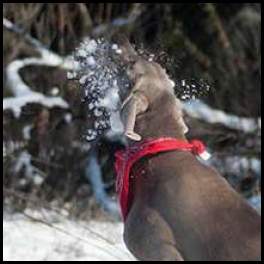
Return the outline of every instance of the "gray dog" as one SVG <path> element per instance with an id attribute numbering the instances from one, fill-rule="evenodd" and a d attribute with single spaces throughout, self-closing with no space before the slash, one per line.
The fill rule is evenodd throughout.
<path id="1" fill-rule="evenodd" d="M 129 250 L 140 260 L 166 260 L 170 261 L 177 260 L 230 261 L 261 260 L 261 217 L 255 210 L 251 208 L 243 198 L 231 188 L 224 178 L 213 169 L 204 165 L 190 152 L 179 150 L 160 153 L 140 160 L 132 167 L 130 175 L 137 175 L 136 180 L 131 182 L 130 190 L 133 194 L 133 200 L 125 221 L 124 240 Z M 131 92 L 124 101 L 121 114 L 125 129 L 125 133 L 131 146 L 137 141 L 153 138 L 171 137 L 181 140 L 186 140 L 185 135 L 187 128 L 183 120 L 180 101 L 176 98 L 173 92 L 173 83 L 168 77 L 165 70 L 157 63 L 147 61 L 139 57 L 127 41 L 123 41 L 121 47 L 124 61 L 133 61 L 132 65 L 128 70 L 128 75 L 135 84 Z"/>

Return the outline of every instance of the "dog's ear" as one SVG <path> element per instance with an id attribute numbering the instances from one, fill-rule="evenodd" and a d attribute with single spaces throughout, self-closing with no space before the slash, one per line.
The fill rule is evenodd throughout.
<path id="1" fill-rule="evenodd" d="M 134 129 L 136 120 L 136 116 L 140 113 L 145 112 L 148 107 L 148 102 L 146 98 L 142 95 L 139 95 L 132 93 L 125 100 L 122 106 L 121 113 L 121 119 L 123 123 L 124 127 L 124 132 L 125 136 L 126 136 L 132 140 L 139 141 L 141 140 L 141 136 L 138 134 L 134 132 Z"/>

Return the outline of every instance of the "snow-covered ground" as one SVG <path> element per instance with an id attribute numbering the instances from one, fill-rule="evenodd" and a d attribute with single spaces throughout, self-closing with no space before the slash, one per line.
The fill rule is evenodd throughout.
<path id="1" fill-rule="evenodd" d="M 3 225 L 3 260 L 6 261 L 83 261 L 132 261 L 136 259 L 128 252 L 122 239 L 123 225 L 121 222 L 106 222 L 90 221 L 90 222 L 67 220 L 66 217 L 51 221 L 48 215 L 41 219 L 52 224 L 52 227 L 40 222 L 33 221 L 21 214 L 8 215 L 4 214 Z"/>
<path id="2" fill-rule="evenodd" d="M 124 226 L 122 222 L 104 221 L 99 220 L 83 221 L 69 219 L 68 212 L 61 209 L 59 214 L 58 212 L 44 209 L 35 210 L 27 209 L 22 213 L 11 213 L 4 210 L 3 225 L 3 260 L 6 261 L 96 261 L 134 261 L 136 260 L 127 249 L 123 241 L 122 235 Z M 247 201 L 260 212 L 261 204 L 261 196 L 255 196 Z"/>

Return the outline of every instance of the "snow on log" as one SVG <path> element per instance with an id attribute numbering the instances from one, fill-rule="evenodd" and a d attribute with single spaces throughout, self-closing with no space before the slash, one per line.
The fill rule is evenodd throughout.
<path id="1" fill-rule="evenodd" d="M 251 118 L 239 117 L 234 115 L 228 114 L 223 111 L 214 109 L 209 106 L 203 102 L 199 100 L 193 100 L 195 101 L 188 102 L 183 104 L 183 108 L 188 115 L 194 118 L 197 118 L 205 121 L 209 123 L 220 123 L 232 129 L 240 130 L 247 133 L 248 132 L 254 132 L 261 129 L 261 118 Z"/>
<path id="2" fill-rule="evenodd" d="M 22 29 L 19 28 L 7 19 L 3 18 L 3 26 L 9 30 L 21 35 L 40 53 L 41 57 L 37 58 L 33 57 L 14 61 L 9 64 L 6 69 L 7 82 L 10 89 L 14 96 L 14 97 L 3 98 L 3 110 L 11 109 L 14 113 L 15 117 L 19 118 L 21 111 L 22 107 L 29 103 L 38 103 L 45 106 L 49 108 L 57 106 L 63 108 L 68 108 L 68 104 L 63 98 L 59 97 L 50 97 L 38 92 L 32 91 L 30 87 L 24 82 L 19 73 L 21 69 L 27 66 L 34 65 L 57 67 L 67 70 L 77 69 L 78 65 L 69 57 L 63 58 L 47 49 L 37 40 L 36 40 L 27 34 L 24 34 Z"/>
<path id="3" fill-rule="evenodd" d="M 259 194 L 260 195 L 256 195 L 251 197 L 247 199 L 248 203 L 254 208 L 261 214 L 261 195 Z"/>
<path id="4" fill-rule="evenodd" d="M 243 156 L 226 156 L 222 158 L 216 155 L 212 155 L 212 158 L 203 162 L 209 165 L 215 166 L 222 174 L 229 174 L 240 175 L 242 178 L 245 173 L 250 170 L 251 171 L 260 178 L 261 176 L 261 162 L 259 159 L 255 158 L 250 158 Z"/>
<path id="5" fill-rule="evenodd" d="M 216 155 L 214 156 L 213 154 L 212 158 L 206 161 L 201 161 L 206 164 L 214 167 L 223 175 L 235 175 L 238 182 L 244 179 L 249 176 L 249 172 L 251 172 L 252 173 L 254 178 L 260 181 L 261 177 L 261 161 L 258 159 L 254 158 L 250 158 L 243 156 L 229 156 L 221 158 Z M 248 203 L 260 213 L 261 211 L 261 194 L 257 194 L 249 198 L 247 198 Z"/>

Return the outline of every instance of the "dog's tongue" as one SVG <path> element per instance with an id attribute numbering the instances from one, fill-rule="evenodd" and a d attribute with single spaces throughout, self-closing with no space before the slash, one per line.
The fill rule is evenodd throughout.
<path id="1" fill-rule="evenodd" d="M 103 39 L 94 40 L 86 39 L 81 43 L 79 48 L 77 48 L 73 58 L 75 62 L 78 66 L 76 71 L 68 73 L 68 78 L 78 80 L 82 93 L 82 101 L 84 104 L 88 114 L 94 122 L 91 126 L 87 128 L 85 135 L 86 140 L 91 141 L 108 132 L 116 134 L 120 134 L 123 132 L 123 128 L 119 112 L 121 101 L 120 97 L 122 94 L 126 94 L 131 85 L 124 68 L 121 64 L 118 58 L 122 52 L 119 48 L 117 44 L 113 44 Z"/>

